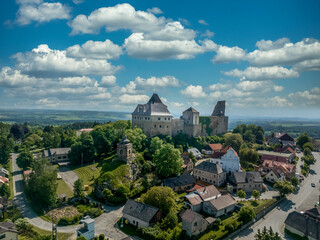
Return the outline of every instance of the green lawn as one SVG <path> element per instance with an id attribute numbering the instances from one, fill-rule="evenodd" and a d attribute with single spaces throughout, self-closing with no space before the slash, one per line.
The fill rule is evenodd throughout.
<path id="1" fill-rule="evenodd" d="M 60 180 L 57 180 L 58 185 L 57 189 L 57 193 L 58 195 L 64 193 L 66 194 L 67 198 L 69 198 L 73 197 L 73 192 L 69 186 L 65 183 L 63 179 L 58 179 Z"/>
<path id="2" fill-rule="evenodd" d="M 89 189 L 88 194 L 89 194 L 92 192 L 93 188 L 93 184 L 95 179 L 97 179 L 100 175 L 100 174 L 102 167 L 98 166 L 98 163 L 94 163 L 96 164 L 91 164 L 83 166 L 84 167 L 72 168 L 72 169 L 78 176 L 82 181 L 83 181 L 84 185 L 89 185 Z"/>
<path id="3" fill-rule="evenodd" d="M 276 199 L 268 199 L 264 200 L 258 200 L 256 201 L 260 204 L 256 205 L 253 201 L 240 201 L 237 203 L 243 204 L 245 206 L 249 206 L 253 207 L 254 210 L 256 214 L 260 213 L 262 211 L 266 208 L 268 207 L 277 201 Z"/>
<path id="4" fill-rule="evenodd" d="M 39 228 L 35 226 L 33 226 L 33 230 L 41 235 L 51 236 L 52 232 L 51 231 L 47 231 Z M 68 233 L 59 233 L 58 231 L 57 239 L 60 240 L 66 240 L 72 236 L 74 234 Z M 29 239 L 31 240 L 31 238 L 28 238 L 24 236 L 19 236 L 19 240 L 22 239 L 29 240 Z"/>

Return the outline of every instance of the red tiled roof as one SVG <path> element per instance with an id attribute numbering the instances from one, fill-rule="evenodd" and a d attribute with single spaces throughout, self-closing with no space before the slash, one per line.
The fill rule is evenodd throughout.
<path id="1" fill-rule="evenodd" d="M 1 176 L 0 177 L 0 182 L 4 183 L 8 183 L 9 181 L 9 179 L 5 177 Z"/>
<path id="2" fill-rule="evenodd" d="M 217 144 L 209 144 L 209 146 L 213 151 L 222 150 L 223 146 L 219 143 Z"/>
<path id="3" fill-rule="evenodd" d="M 267 160 L 276 161 L 283 162 L 287 163 L 288 161 L 289 160 L 285 157 L 272 155 L 265 154 L 262 154 L 261 161 Z"/>

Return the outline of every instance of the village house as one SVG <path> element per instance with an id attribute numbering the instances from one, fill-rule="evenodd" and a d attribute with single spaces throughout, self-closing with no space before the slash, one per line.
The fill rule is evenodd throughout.
<path id="1" fill-rule="evenodd" d="M 82 236 L 89 240 L 93 239 L 95 235 L 95 223 L 94 219 L 89 218 L 84 220 L 83 221 L 83 226 L 79 229 L 77 231 L 77 237 L 81 237 Z"/>
<path id="2" fill-rule="evenodd" d="M 200 151 L 196 148 L 191 148 L 186 150 L 188 151 L 186 152 L 190 153 L 190 152 L 198 159 L 200 159 L 202 156 Z"/>
<path id="3" fill-rule="evenodd" d="M 240 160 L 238 155 L 236 151 L 231 147 L 226 147 L 226 148 L 219 152 L 213 153 L 210 159 L 210 162 L 216 163 L 221 165 L 223 170 L 224 171 L 228 173 L 228 175 L 231 175 L 231 173 L 241 171 Z"/>
<path id="4" fill-rule="evenodd" d="M 9 184 L 9 178 L 8 178 L 1 176 L 0 177 L 0 187 L 4 184 Z"/>
<path id="5" fill-rule="evenodd" d="M 50 149 L 44 150 L 42 154 L 42 157 L 48 159 L 51 163 L 64 162 L 69 161 L 68 154 L 71 150 L 71 148 L 52 148 Z"/>
<path id="6" fill-rule="evenodd" d="M 260 150 L 258 152 L 261 157 L 261 162 L 263 162 L 265 160 L 270 160 L 282 162 L 289 163 L 287 162 L 291 163 L 293 162 L 295 158 L 295 154 L 289 153 L 283 153 L 270 151 Z"/>
<path id="7" fill-rule="evenodd" d="M 173 191 L 184 191 L 187 189 L 189 189 L 194 186 L 195 182 L 195 180 L 193 176 L 189 174 L 185 174 L 187 175 L 181 175 L 177 177 L 167 178 L 169 179 L 164 179 L 162 185 L 165 186 L 169 187 L 173 189 Z"/>
<path id="8" fill-rule="evenodd" d="M 312 240 L 319 240 L 320 238 L 320 207 L 317 207 L 310 209 L 303 213 L 304 212 L 298 212 L 296 211 L 290 212 L 285 221 L 285 229 L 289 230 L 289 231 L 302 237 L 307 237 L 307 239 Z"/>
<path id="9" fill-rule="evenodd" d="M 81 136 L 82 133 L 89 133 L 95 129 L 92 128 L 88 128 L 86 129 L 82 129 L 76 130 L 76 135 L 77 137 Z"/>
<path id="10" fill-rule="evenodd" d="M 263 180 L 259 172 L 233 172 L 229 179 L 232 184 L 233 184 L 233 187 L 232 191 L 235 192 L 242 190 L 246 192 L 251 192 L 255 189 L 261 192 L 262 190 L 263 184 Z"/>
<path id="11" fill-rule="evenodd" d="M 193 171 L 194 165 L 192 160 L 193 159 L 189 158 L 189 156 L 187 152 L 181 155 L 183 159 L 184 162 L 182 166 L 183 172 L 183 174 L 189 174 Z"/>
<path id="12" fill-rule="evenodd" d="M 129 221 L 129 223 L 137 227 L 145 228 L 153 225 L 161 219 L 161 213 L 159 209 L 155 207 L 135 201 L 131 199 L 128 199 L 123 209 L 123 218 Z"/>
<path id="13" fill-rule="evenodd" d="M 288 144 L 283 147 L 279 148 L 275 148 L 274 151 L 277 152 L 281 153 L 294 154 L 292 155 L 296 156 L 296 151 L 294 147 L 290 144 Z"/>
<path id="14" fill-rule="evenodd" d="M 9 175 L 9 171 L 1 167 L 0 168 L 0 176 L 4 177 L 8 177 Z"/>
<path id="15" fill-rule="evenodd" d="M 18 240 L 18 232 L 15 227 L 15 224 L 11 222 L 7 221 L 3 222 L 0 222 L 0 239 L 14 240 Z"/>
<path id="16" fill-rule="evenodd" d="M 229 194 L 225 195 L 221 195 L 217 188 L 212 185 L 208 186 L 195 189 L 195 191 L 191 192 L 185 196 L 185 206 L 190 209 L 196 212 L 204 212 L 212 216 L 217 217 L 221 216 L 230 212 L 234 210 L 236 203 L 235 199 Z"/>
<path id="17" fill-rule="evenodd" d="M 209 162 L 203 161 L 205 162 L 202 162 L 194 168 L 193 175 L 195 179 L 204 181 L 205 182 L 212 184 L 216 186 L 219 186 L 225 183 L 226 179 L 226 172 L 224 172 L 220 164 Z"/>
<path id="18" fill-rule="evenodd" d="M 295 146 L 295 143 L 294 138 L 293 138 L 286 133 L 282 133 L 276 132 L 274 137 L 273 137 L 268 140 L 268 143 L 269 145 L 282 144 L 280 145 L 284 146 L 288 144 L 292 144 L 291 145 Z"/>
<path id="19" fill-rule="evenodd" d="M 186 232 L 190 237 L 193 236 L 197 235 L 206 230 L 216 219 L 212 217 L 209 217 L 205 218 L 200 214 L 189 209 L 186 209 L 181 216 L 182 222 L 182 230 L 185 230 Z"/>
<path id="20" fill-rule="evenodd" d="M 263 171 L 266 172 L 267 172 L 266 179 L 267 177 L 267 180 L 272 182 L 272 179 L 276 179 L 281 178 L 280 175 L 284 175 L 285 180 L 289 180 L 296 175 L 296 166 L 292 164 L 288 163 L 279 162 L 275 161 L 265 160 L 261 166 Z M 272 171 L 274 173 L 269 173 Z M 276 176 L 273 174 L 276 173 Z M 268 178 L 269 176 L 269 180 Z"/>
<path id="21" fill-rule="evenodd" d="M 223 146 L 219 143 L 217 144 L 209 144 L 205 147 L 202 149 L 202 153 L 206 155 L 211 155 L 216 152 L 220 152 L 223 148 Z"/>

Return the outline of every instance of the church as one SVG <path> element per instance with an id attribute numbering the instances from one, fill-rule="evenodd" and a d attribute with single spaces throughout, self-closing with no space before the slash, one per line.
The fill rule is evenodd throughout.
<path id="1" fill-rule="evenodd" d="M 138 105 L 132 114 L 132 127 L 140 127 L 149 138 L 159 135 L 163 135 L 174 136 L 180 133 L 183 133 L 190 137 L 208 136 L 225 133 L 228 129 L 228 118 L 225 114 L 225 101 L 218 101 L 211 116 L 200 116 L 198 111 L 191 107 L 184 111 L 180 118 L 174 118 L 168 109 L 168 108 L 161 100 L 158 94 L 154 93 L 150 99 L 146 104 L 138 104 Z"/>

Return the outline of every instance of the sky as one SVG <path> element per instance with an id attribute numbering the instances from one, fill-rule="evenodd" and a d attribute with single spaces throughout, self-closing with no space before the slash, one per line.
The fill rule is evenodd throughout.
<path id="1" fill-rule="evenodd" d="M 240 1 L 236 0 L 196 1 L 143 0 L 130 1 L 96 0 L 0 0 L 0 108 L 10 109 L 15 108 L 40 109 L 86 110 L 132 112 L 138 103 L 145 104 L 153 93 L 157 93 L 173 114 L 178 115 L 191 106 L 198 110 L 202 116 L 211 114 L 217 101 L 226 99 L 226 114 L 232 116 L 287 117 L 320 118 L 320 0 L 301 1 L 297 0 Z"/>

